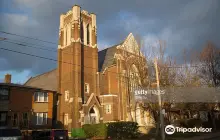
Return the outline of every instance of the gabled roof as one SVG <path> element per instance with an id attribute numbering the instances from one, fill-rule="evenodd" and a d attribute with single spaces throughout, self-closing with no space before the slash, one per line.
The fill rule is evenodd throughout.
<path id="1" fill-rule="evenodd" d="M 115 45 L 111 47 L 110 47 L 98 52 L 98 71 L 100 72 L 104 71 L 105 68 L 110 66 L 114 64 L 114 56 L 117 50 L 117 46 L 120 45 L 120 44 L 116 45 Z"/>
<path id="2" fill-rule="evenodd" d="M 133 51 L 139 49 L 138 47 L 137 40 L 136 42 L 135 38 L 131 32 L 126 38 L 124 41 L 119 44 L 113 46 L 105 49 L 101 51 L 98 52 L 98 70 L 99 72 L 103 72 L 105 69 L 106 68 L 113 65 L 115 61 L 114 55 L 116 54 L 117 49 L 122 49 L 127 51 L 131 53 L 136 53 Z"/>
<path id="3" fill-rule="evenodd" d="M 57 91 L 57 69 L 54 69 L 50 71 L 34 77 L 32 77 L 23 85 L 27 86 L 31 86 L 44 89 L 44 90 L 48 90 Z"/>

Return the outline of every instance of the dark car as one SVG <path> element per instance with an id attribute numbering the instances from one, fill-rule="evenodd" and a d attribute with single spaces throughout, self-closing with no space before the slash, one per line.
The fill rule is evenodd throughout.
<path id="1" fill-rule="evenodd" d="M 23 137 L 21 131 L 19 129 L 11 128 L 0 128 L 0 140 L 23 140 Z"/>
<path id="2" fill-rule="evenodd" d="M 45 130 L 41 131 L 34 131 L 32 132 L 32 136 L 33 140 L 66 140 L 70 139 L 68 137 L 68 131 L 66 130 Z"/>

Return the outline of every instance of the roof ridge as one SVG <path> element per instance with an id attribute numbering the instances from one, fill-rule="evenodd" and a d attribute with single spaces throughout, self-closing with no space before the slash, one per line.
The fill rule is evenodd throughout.
<path id="1" fill-rule="evenodd" d="M 49 71 L 43 73 L 36 76 L 32 77 L 32 79 L 46 74 L 51 72 L 55 70 L 57 70 L 57 68 L 53 69 Z"/>
<path id="2" fill-rule="evenodd" d="M 26 85 L 32 78 L 31 76 L 23 85 Z"/>
<path id="3" fill-rule="evenodd" d="M 123 41 L 122 42 L 112 46 L 99 51 L 100 52 L 111 48 L 116 47 L 119 45 L 123 44 L 125 40 Z"/>

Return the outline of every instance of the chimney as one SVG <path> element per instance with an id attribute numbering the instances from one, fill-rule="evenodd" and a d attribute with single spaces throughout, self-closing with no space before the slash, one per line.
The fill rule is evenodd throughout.
<path id="1" fill-rule="evenodd" d="M 5 78 L 4 82 L 7 83 L 11 83 L 11 75 L 10 74 L 6 74 L 5 77 Z"/>

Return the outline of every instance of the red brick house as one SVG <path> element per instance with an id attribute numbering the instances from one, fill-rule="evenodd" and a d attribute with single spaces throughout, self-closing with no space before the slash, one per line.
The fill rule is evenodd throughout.
<path id="1" fill-rule="evenodd" d="M 71 128 L 82 127 L 80 126 L 86 123 L 94 123 L 114 121 L 125 121 L 131 119 L 128 112 L 129 108 L 128 97 L 128 88 L 131 84 L 126 83 L 124 77 L 128 72 L 128 68 L 129 66 L 130 75 L 135 75 L 137 72 L 135 57 L 140 54 L 135 53 L 139 48 L 133 35 L 129 34 L 125 40 L 119 44 L 100 51 L 98 51 L 97 40 L 97 36 L 96 15 L 83 10 L 82 11 L 80 6 L 74 5 L 71 10 L 64 14 L 61 14 L 60 19 L 58 54 L 58 63 L 57 68 L 46 73 L 29 79 L 25 84 L 27 86 L 32 86 L 42 88 L 46 88 L 55 90 L 63 95 L 59 98 L 58 113 L 58 118 L 66 127 Z M 139 109 L 139 117 L 138 121 L 140 125 L 143 123 L 142 116 Z M 125 53 L 130 55 L 124 56 Z"/>
<path id="2" fill-rule="evenodd" d="M 52 128 L 55 123 L 56 125 L 56 117 L 57 111 L 56 107 L 57 95 L 58 95 L 56 91 L 50 90 L 46 90 L 42 88 L 38 88 L 24 85 L 16 84 L 11 83 L 11 75 L 6 74 L 5 78 L 5 82 L 0 84 L 0 126 L 15 127 L 17 127 L 21 129 L 33 129 L 48 128 Z"/>

